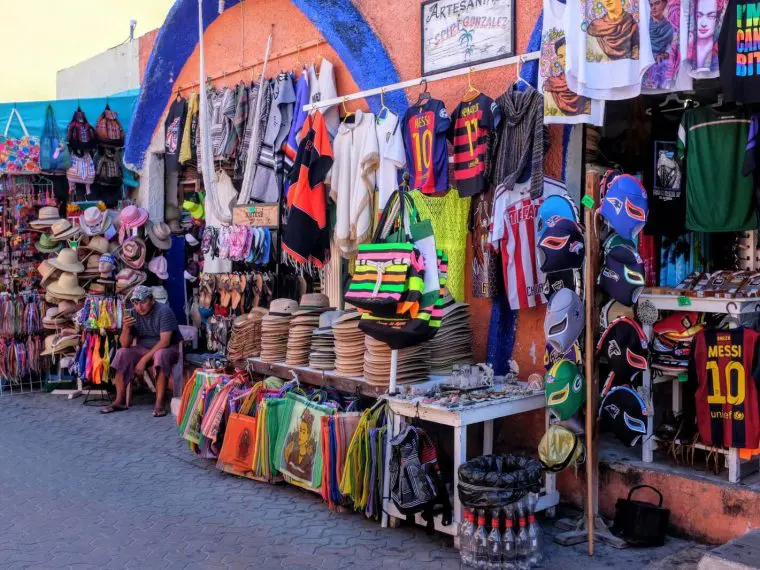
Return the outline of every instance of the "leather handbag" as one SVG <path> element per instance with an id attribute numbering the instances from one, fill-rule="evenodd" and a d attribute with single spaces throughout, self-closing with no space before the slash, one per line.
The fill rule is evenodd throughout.
<path id="1" fill-rule="evenodd" d="M 38 137 L 30 136 L 23 120 L 17 109 L 13 107 L 5 127 L 4 133 L 0 138 L 0 174 L 40 174 L 40 141 Z M 13 137 L 8 135 L 14 116 L 18 121 L 24 134 L 22 137 Z"/>

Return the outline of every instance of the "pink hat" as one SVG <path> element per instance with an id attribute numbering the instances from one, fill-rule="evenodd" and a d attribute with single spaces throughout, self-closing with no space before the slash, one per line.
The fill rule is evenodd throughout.
<path id="1" fill-rule="evenodd" d="M 120 254 L 121 258 L 126 265 L 134 269 L 140 269 L 144 263 L 146 251 L 146 246 L 143 240 L 130 237 L 124 243 Z"/>
<path id="2" fill-rule="evenodd" d="M 86 235 L 91 236 L 99 235 L 103 234 L 108 227 L 113 222 L 107 213 L 102 211 L 98 207 L 94 206 L 86 209 L 85 210 L 80 218 L 80 225 L 82 230 Z"/>
<path id="3" fill-rule="evenodd" d="M 168 266 L 166 258 L 163 256 L 157 256 L 152 259 L 149 263 L 148 269 L 156 275 L 163 280 L 168 279 Z"/>
<path id="4" fill-rule="evenodd" d="M 142 226 L 147 220 L 149 215 L 147 210 L 133 205 L 129 205 L 122 210 L 120 216 L 120 230 L 119 237 L 121 242 L 126 234 L 127 231 Z"/>

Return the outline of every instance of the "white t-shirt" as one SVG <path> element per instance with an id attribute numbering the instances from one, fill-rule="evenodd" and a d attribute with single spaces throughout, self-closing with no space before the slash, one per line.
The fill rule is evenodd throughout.
<path id="1" fill-rule="evenodd" d="M 568 0 L 565 13 L 567 49 L 566 74 L 567 84 L 571 91 L 594 99 L 617 100 L 633 98 L 640 94 L 642 77 L 648 68 L 654 63 L 649 34 L 650 9 L 648 1 L 623 4 L 623 0 Z M 607 10 L 605 4 L 612 4 L 614 8 Z M 610 10 L 615 12 L 614 17 L 610 15 Z"/>
<path id="2" fill-rule="evenodd" d="M 565 70 L 565 61 L 567 50 L 565 34 L 565 5 L 557 0 L 544 0 L 543 23 L 539 65 L 538 88 L 544 96 L 544 124 L 572 124 L 589 123 L 602 127 L 604 118 L 604 101 L 591 99 L 571 92 L 567 84 Z"/>
<path id="3" fill-rule="evenodd" d="M 406 165 L 406 159 L 399 116 L 387 110 L 382 117 L 376 120 L 376 129 L 379 153 L 379 164 L 377 175 L 378 208 L 383 209 L 391 195 L 398 187 L 398 171 Z"/>

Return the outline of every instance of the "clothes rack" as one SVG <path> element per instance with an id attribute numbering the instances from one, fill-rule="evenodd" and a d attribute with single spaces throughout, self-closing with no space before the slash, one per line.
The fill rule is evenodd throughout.
<path id="1" fill-rule="evenodd" d="M 353 100 L 362 99 L 371 96 L 383 94 L 388 92 L 420 86 L 424 82 L 428 83 L 465 75 L 475 72 L 509 66 L 539 59 L 540 50 L 519 55 L 445 72 L 430 75 L 373 88 L 347 95 L 303 105 L 303 112 L 328 107 Z"/>

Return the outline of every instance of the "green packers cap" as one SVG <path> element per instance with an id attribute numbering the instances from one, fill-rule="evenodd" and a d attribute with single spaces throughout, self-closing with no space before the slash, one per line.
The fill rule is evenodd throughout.
<path id="1" fill-rule="evenodd" d="M 545 389 L 547 404 L 561 421 L 567 420 L 575 415 L 585 400 L 585 380 L 577 365 L 568 360 L 564 359 L 555 363 L 545 376 Z"/>

